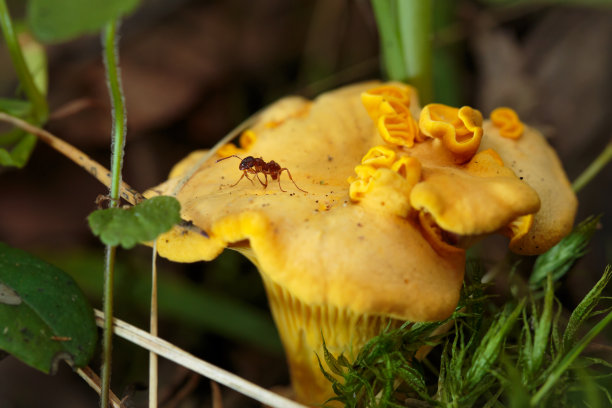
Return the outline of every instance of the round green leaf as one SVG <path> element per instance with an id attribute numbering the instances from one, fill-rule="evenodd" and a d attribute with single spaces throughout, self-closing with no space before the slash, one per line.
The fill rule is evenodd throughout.
<path id="1" fill-rule="evenodd" d="M 159 196 L 144 201 L 133 207 L 127 209 L 117 208 L 112 208 L 94 211 L 88 218 L 90 227 L 95 235 L 100 237 L 103 243 L 114 246 L 120 245 L 127 250 L 139 243 L 153 240 L 160 234 L 166 232 L 174 225 L 181 221 L 180 214 L 180 204 L 176 198 L 167 196 Z"/>
<path id="2" fill-rule="evenodd" d="M 58 42 L 68 40 L 84 34 L 90 34 L 100 31 L 105 24 L 130 12 L 138 5 L 139 0 L 30 0 L 28 4 L 27 17 L 28 23 L 35 36 L 43 42 Z"/>

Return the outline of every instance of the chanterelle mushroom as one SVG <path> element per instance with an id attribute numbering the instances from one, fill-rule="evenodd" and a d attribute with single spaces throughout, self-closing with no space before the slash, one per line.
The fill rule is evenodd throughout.
<path id="1" fill-rule="evenodd" d="M 458 109 L 436 104 L 420 109 L 414 89 L 399 83 L 383 84 L 371 82 L 350 86 L 322 95 L 313 102 L 294 97 L 281 100 L 264 111 L 241 140 L 241 147 L 229 146 L 194 172 L 190 171 L 202 153 L 194 153 L 175 167 L 169 180 L 147 194 L 170 194 L 186 174 L 192 174 L 176 194 L 182 205 L 182 216 L 207 232 L 210 238 L 176 228 L 158 238 L 158 253 L 180 263 L 214 259 L 227 246 L 244 254 L 258 267 L 268 293 L 271 309 L 287 354 L 293 386 L 299 401 L 318 405 L 332 395 L 330 384 L 321 375 L 315 353 L 322 354 L 321 333 L 331 353 L 350 355 L 392 320 L 429 321 L 447 318 L 457 305 L 464 272 L 465 251 L 457 244 L 463 236 L 479 236 L 499 231 L 511 236 L 511 249 L 526 253 L 543 252 L 561 238 L 572 225 L 576 202 L 556 157 L 536 130 L 521 126 L 521 134 L 504 119 L 514 138 L 508 140 L 496 126 L 488 123 L 477 110 L 467 107 Z M 280 191 L 276 181 L 265 188 L 256 180 L 231 186 L 241 175 L 238 159 L 214 162 L 231 154 L 274 160 L 291 171 L 294 181 L 308 193 L 300 191 L 287 179 L 281 181 L 286 192 Z"/>

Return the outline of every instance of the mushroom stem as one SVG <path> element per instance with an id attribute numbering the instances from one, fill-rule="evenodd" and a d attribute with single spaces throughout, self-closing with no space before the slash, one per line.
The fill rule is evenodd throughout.
<path id="1" fill-rule="evenodd" d="M 322 374 L 319 364 L 319 358 L 325 368 L 322 336 L 330 353 L 335 356 L 342 354 L 351 362 L 364 344 L 373 337 L 381 333 L 389 324 L 393 327 L 399 326 L 402 322 L 388 317 L 358 314 L 349 310 L 322 304 L 313 305 L 302 302 L 285 289 L 262 274 L 264 285 L 266 289 L 273 317 L 278 329 L 287 357 L 292 384 L 298 401 L 305 404 L 318 405 L 335 396 L 330 383 Z"/>

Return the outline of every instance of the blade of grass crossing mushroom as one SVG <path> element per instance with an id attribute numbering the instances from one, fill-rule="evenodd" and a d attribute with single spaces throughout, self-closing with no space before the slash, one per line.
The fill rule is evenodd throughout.
<path id="1" fill-rule="evenodd" d="M 177 184 L 173 190 L 171 195 L 175 197 L 182 188 L 205 162 L 209 160 L 219 149 L 221 147 L 233 139 L 257 120 L 260 113 L 266 108 L 260 110 L 239 124 L 220 140 L 189 169 Z"/>
<path id="2" fill-rule="evenodd" d="M 180 365 L 262 403 L 274 408 L 306 408 L 305 406 L 289 399 L 272 392 L 198 358 L 162 339 L 154 336 L 121 320 L 113 318 L 112 322 L 114 334 Z M 94 309 L 97 325 L 102 328 L 107 321 L 103 312 Z"/>
<path id="3" fill-rule="evenodd" d="M 150 321 L 150 335 L 157 337 L 158 333 L 157 281 L 157 267 L 156 263 L 157 245 L 156 241 L 154 241 L 152 251 L 152 271 L 151 298 Z M 151 351 L 149 355 L 149 408 L 156 408 L 158 404 L 158 361 L 156 352 Z"/>

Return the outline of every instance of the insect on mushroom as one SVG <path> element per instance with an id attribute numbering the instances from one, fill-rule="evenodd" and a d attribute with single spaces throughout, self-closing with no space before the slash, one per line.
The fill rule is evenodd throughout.
<path id="1" fill-rule="evenodd" d="M 243 170 L 243 173 L 236 183 L 233 184 L 229 187 L 235 187 L 245 176 L 253 184 L 253 180 L 248 175 L 249 173 L 255 175 L 260 183 L 266 188 L 268 184 L 268 174 L 274 180 L 278 180 L 279 187 L 281 191 L 285 192 L 280 183 L 280 176 L 283 171 L 286 171 L 290 179 L 298 190 L 308 193 L 296 185 L 288 168 L 279 166 L 279 164 L 272 160 L 268 162 L 264 161 L 262 157 L 258 158 L 254 158 L 253 156 L 248 156 L 243 159 L 236 155 L 232 155 L 215 161 L 218 162 L 233 157 L 240 159 L 239 170 Z M 265 178 L 265 182 L 260 179 L 259 174 L 260 173 L 264 174 Z"/>

